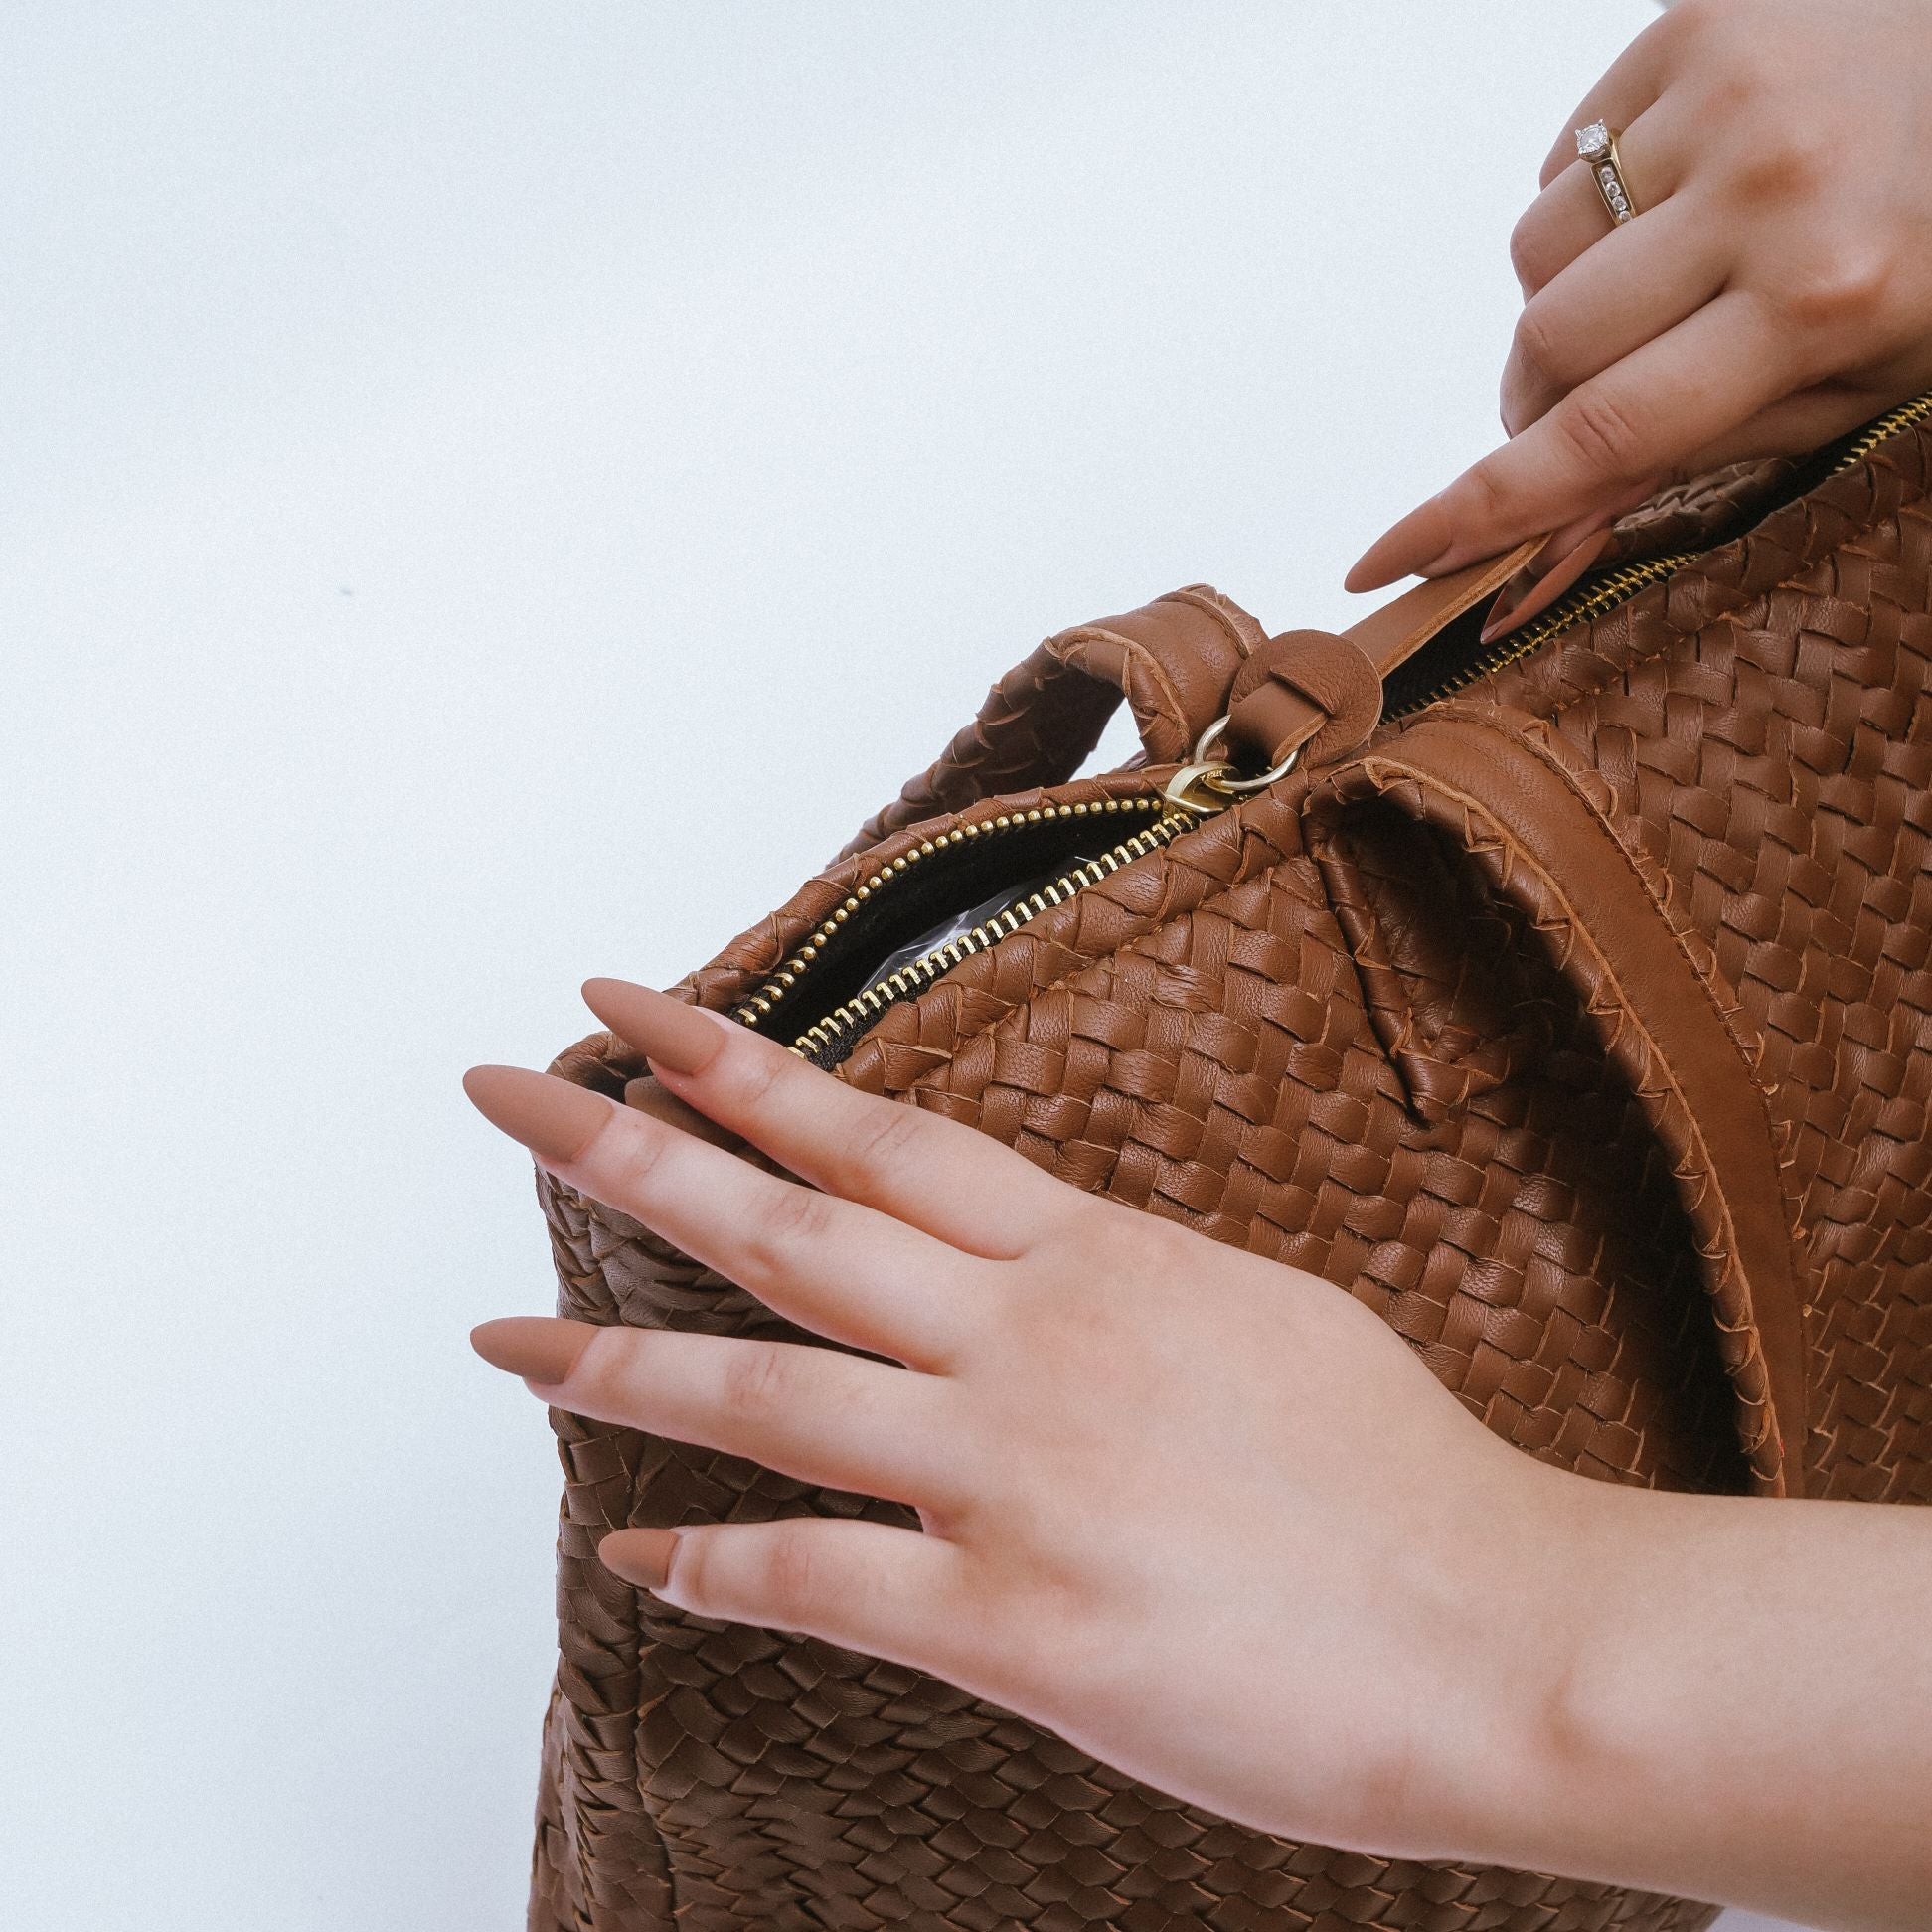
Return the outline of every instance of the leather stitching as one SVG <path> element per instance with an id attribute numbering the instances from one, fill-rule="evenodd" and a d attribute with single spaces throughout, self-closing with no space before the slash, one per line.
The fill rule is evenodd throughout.
<path id="1" fill-rule="evenodd" d="M 1760 1077 L 1760 1055 L 1739 1029 L 1737 1021 L 1741 1008 L 1734 1000 L 1728 1009 L 1718 996 L 1714 958 L 1700 960 L 1671 907 L 1668 881 L 1660 894 L 1603 809 L 1589 797 L 1576 776 L 1543 737 L 1542 722 L 1523 714 L 1523 724 L 1535 728 L 1513 733 L 1473 706 L 1445 706 L 1440 715 L 1494 733 L 1536 757 L 1587 811 L 1624 868 L 1658 911 L 1659 918 L 1704 994 L 1705 1000 L 1737 1051 L 1757 1101 L 1769 1144 L 1775 1153 L 1780 1139 L 1772 1112 L 1772 1095 Z M 1788 1226 L 1796 1226 L 1796 1215 L 1788 1216 Z"/>
<path id="2" fill-rule="evenodd" d="M 1364 772 L 1380 792 L 1388 790 L 1391 779 L 1404 779 L 1455 803 L 1466 817 L 1490 825 L 1493 841 L 1541 882 L 1551 898 L 1563 908 L 1565 924 L 1594 960 L 1603 982 L 1617 992 L 1621 1011 L 1642 1039 L 1647 1056 L 1669 1088 L 1703 1159 L 1703 1175 L 1718 1205 L 1728 1257 L 1746 1291 L 1751 1352 L 1762 1359 L 1758 1313 L 1748 1300 L 1749 1282 L 1739 1259 L 1735 1216 L 1697 1115 L 1658 1044 L 1563 887 L 1523 844 L 1512 836 L 1481 801 L 1421 766 L 1409 765 L 1386 753 L 1363 759 Z M 1643 888 L 1646 898 L 1656 905 L 1655 895 L 1593 803 L 1583 798 L 1591 823 Z M 1709 1007 L 1721 1023 L 1724 1015 L 1703 975 L 1686 950 L 1673 922 L 1662 920 L 1680 954 L 1689 963 Z M 1567 772 L 1550 760 L 1542 760 L 1578 796 Z M 1790 1417 L 1789 1424 L 1803 1441 L 1805 1416 Z M 1768 1361 L 1765 1365 L 1767 1421 L 1772 1415 Z M 1773 1174 L 1777 1180 L 1776 1145 L 1766 1118 L 1767 1137 L 1773 1149 Z M 1786 1452 L 1781 1436 L 1777 1442 L 1781 1466 Z M 1784 1251 L 1788 1270 L 1791 1257 L 1787 1232 Z M 1726 1025 L 1725 1034 L 1735 1044 L 1735 1034 Z M 1763 1097 L 1753 1075 L 1751 1089 Z M 1680 1171 L 1680 1177 L 1688 1182 L 1694 1178 Z M 1486 725 L 1496 736 L 1509 736 Z"/>
<path id="3" fill-rule="evenodd" d="M 1173 726 L 1178 736 L 1186 737 L 1186 717 L 1181 697 L 1158 658 L 1145 645 L 1122 634 L 1091 626 L 1082 626 L 1057 635 L 1048 645 L 1067 663 L 1087 672 L 1082 646 L 1101 641 L 1115 646 L 1154 684 L 1158 698 L 1156 716 Z"/>
<path id="4" fill-rule="evenodd" d="M 1255 622 L 1256 639 L 1251 642 L 1229 612 L 1225 600 L 1207 586 L 1188 586 L 1169 595 L 1168 601 L 1186 602 L 1211 616 L 1233 644 L 1238 656 L 1244 660 L 1251 655 L 1256 643 L 1266 640 L 1260 624 Z"/>

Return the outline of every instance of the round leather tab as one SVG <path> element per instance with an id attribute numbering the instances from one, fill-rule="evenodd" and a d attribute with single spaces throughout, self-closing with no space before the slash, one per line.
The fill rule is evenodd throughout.
<path id="1" fill-rule="evenodd" d="M 1374 665 L 1361 649 L 1345 637 L 1319 630 L 1294 630 L 1269 639 L 1242 666 L 1231 687 L 1226 742 L 1243 769 L 1270 769 L 1299 748 L 1306 763 L 1328 762 L 1353 750 L 1368 736 L 1380 720 L 1382 684 Z"/>

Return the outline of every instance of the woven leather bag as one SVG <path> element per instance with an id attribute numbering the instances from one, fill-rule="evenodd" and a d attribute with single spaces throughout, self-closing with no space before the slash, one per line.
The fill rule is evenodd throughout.
<path id="1" fill-rule="evenodd" d="M 1071 1182 L 1323 1276 L 1379 1312 L 1483 1422 L 1530 1456 L 1607 1481 L 1725 1492 L 1932 1501 L 1932 397 L 1804 463 L 1742 469 L 1664 498 L 1619 525 L 1610 562 L 1531 623 L 1484 648 L 1480 610 L 1509 562 L 1421 587 L 1349 633 L 1278 636 L 1204 587 L 1050 638 L 995 688 L 977 721 L 817 879 L 683 984 L 683 995 L 789 1043 L 856 1085 L 971 1123 Z M 885 1928 L 1385 1928 L 1387 1932 L 1692 1932 L 1714 1909 L 1559 1877 L 1368 1857 L 1257 1835 L 1138 1785 L 1022 1720 L 911 1671 L 789 1635 L 690 1618 L 619 1582 L 593 1553 L 611 1528 L 823 1513 L 912 1522 L 898 1507 L 809 1488 L 733 1458 L 554 1412 L 564 1468 L 558 1675 L 545 1732 L 531 1926 L 551 1932 L 777 1932 Z M 629 1220 L 539 1177 L 568 1317 L 799 1339 L 798 1333 Z M 553 1070 L 614 1095 L 644 1068 L 602 1035 L 565 1051 Z M 1145 746 L 1128 769 L 1074 777 L 1123 692 Z"/>

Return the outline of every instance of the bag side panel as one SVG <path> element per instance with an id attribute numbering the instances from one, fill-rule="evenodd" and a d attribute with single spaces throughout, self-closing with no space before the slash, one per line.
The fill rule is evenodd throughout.
<path id="1" fill-rule="evenodd" d="M 1762 1042 L 1760 1075 L 1785 1144 L 1800 1257 L 1810 1275 L 1808 1334 L 1814 1370 L 1807 1446 L 1817 1494 L 1867 1501 L 1932 1501 L 1932 431 L 1908 429 L 1681 577 L 1657 585 L 1598 625 L 1490 680 L 1470 693 L 1537 712 L 1611 783 L 1690 923 L 1711 941 L 1721 970 Z"/>

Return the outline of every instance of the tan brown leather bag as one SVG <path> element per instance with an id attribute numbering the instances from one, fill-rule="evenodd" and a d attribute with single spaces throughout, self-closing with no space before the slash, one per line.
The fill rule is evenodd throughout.
<path id="1" fill-rule="evenodd" d="M 1342 639 L 1306 631 L 1277 637 L 1204 587 L 1051 638 L 995 688 L 979 718 L 820 878 L 684 984 L 689 997 L 789 1043 L 856 1085 L 967 1120 L 1072 1182 L 1324 1276 L 1377 1310 L 1488 1426 L 1535 1457 L 1614 1482 L 1871 1500 L 1932 1500 L 1932 397 L 1805 464 L 1745 469 L 1659 501 L 1619 526 L 1612 562 L 1526 627 L 1483 648 L 1479 613 L 1507 563 L 1416 590 Z M 545 1932 L 803 1932 L 819 1928 L 1404 1928 L 1411 1932 L 1703 1928 L 1713 1908 L 1541 1875 L 1386 1860 L 1272 1840 L 1157 1794 L 938 1681 L 812 1641 L 690 1618 L 619 1582 L 593 1554 L 609 1529 L 817 1512 L 912 1521 L 895 1506 L 814 1490 L 734 1459 L 562 1414 L 561 1662 L 546 1730 L 531 1924 Z M 625 1219 L 543 1180 L 565 1313 L 587 1321 L 796 1336 L 744 1295 Z M 1135 769 L 1073 777 L 1123 691 L 1146 747 Z M 555 1070 L 613 1094 L 643 1068 L 604 1035 L 566 1051 Z"/>

